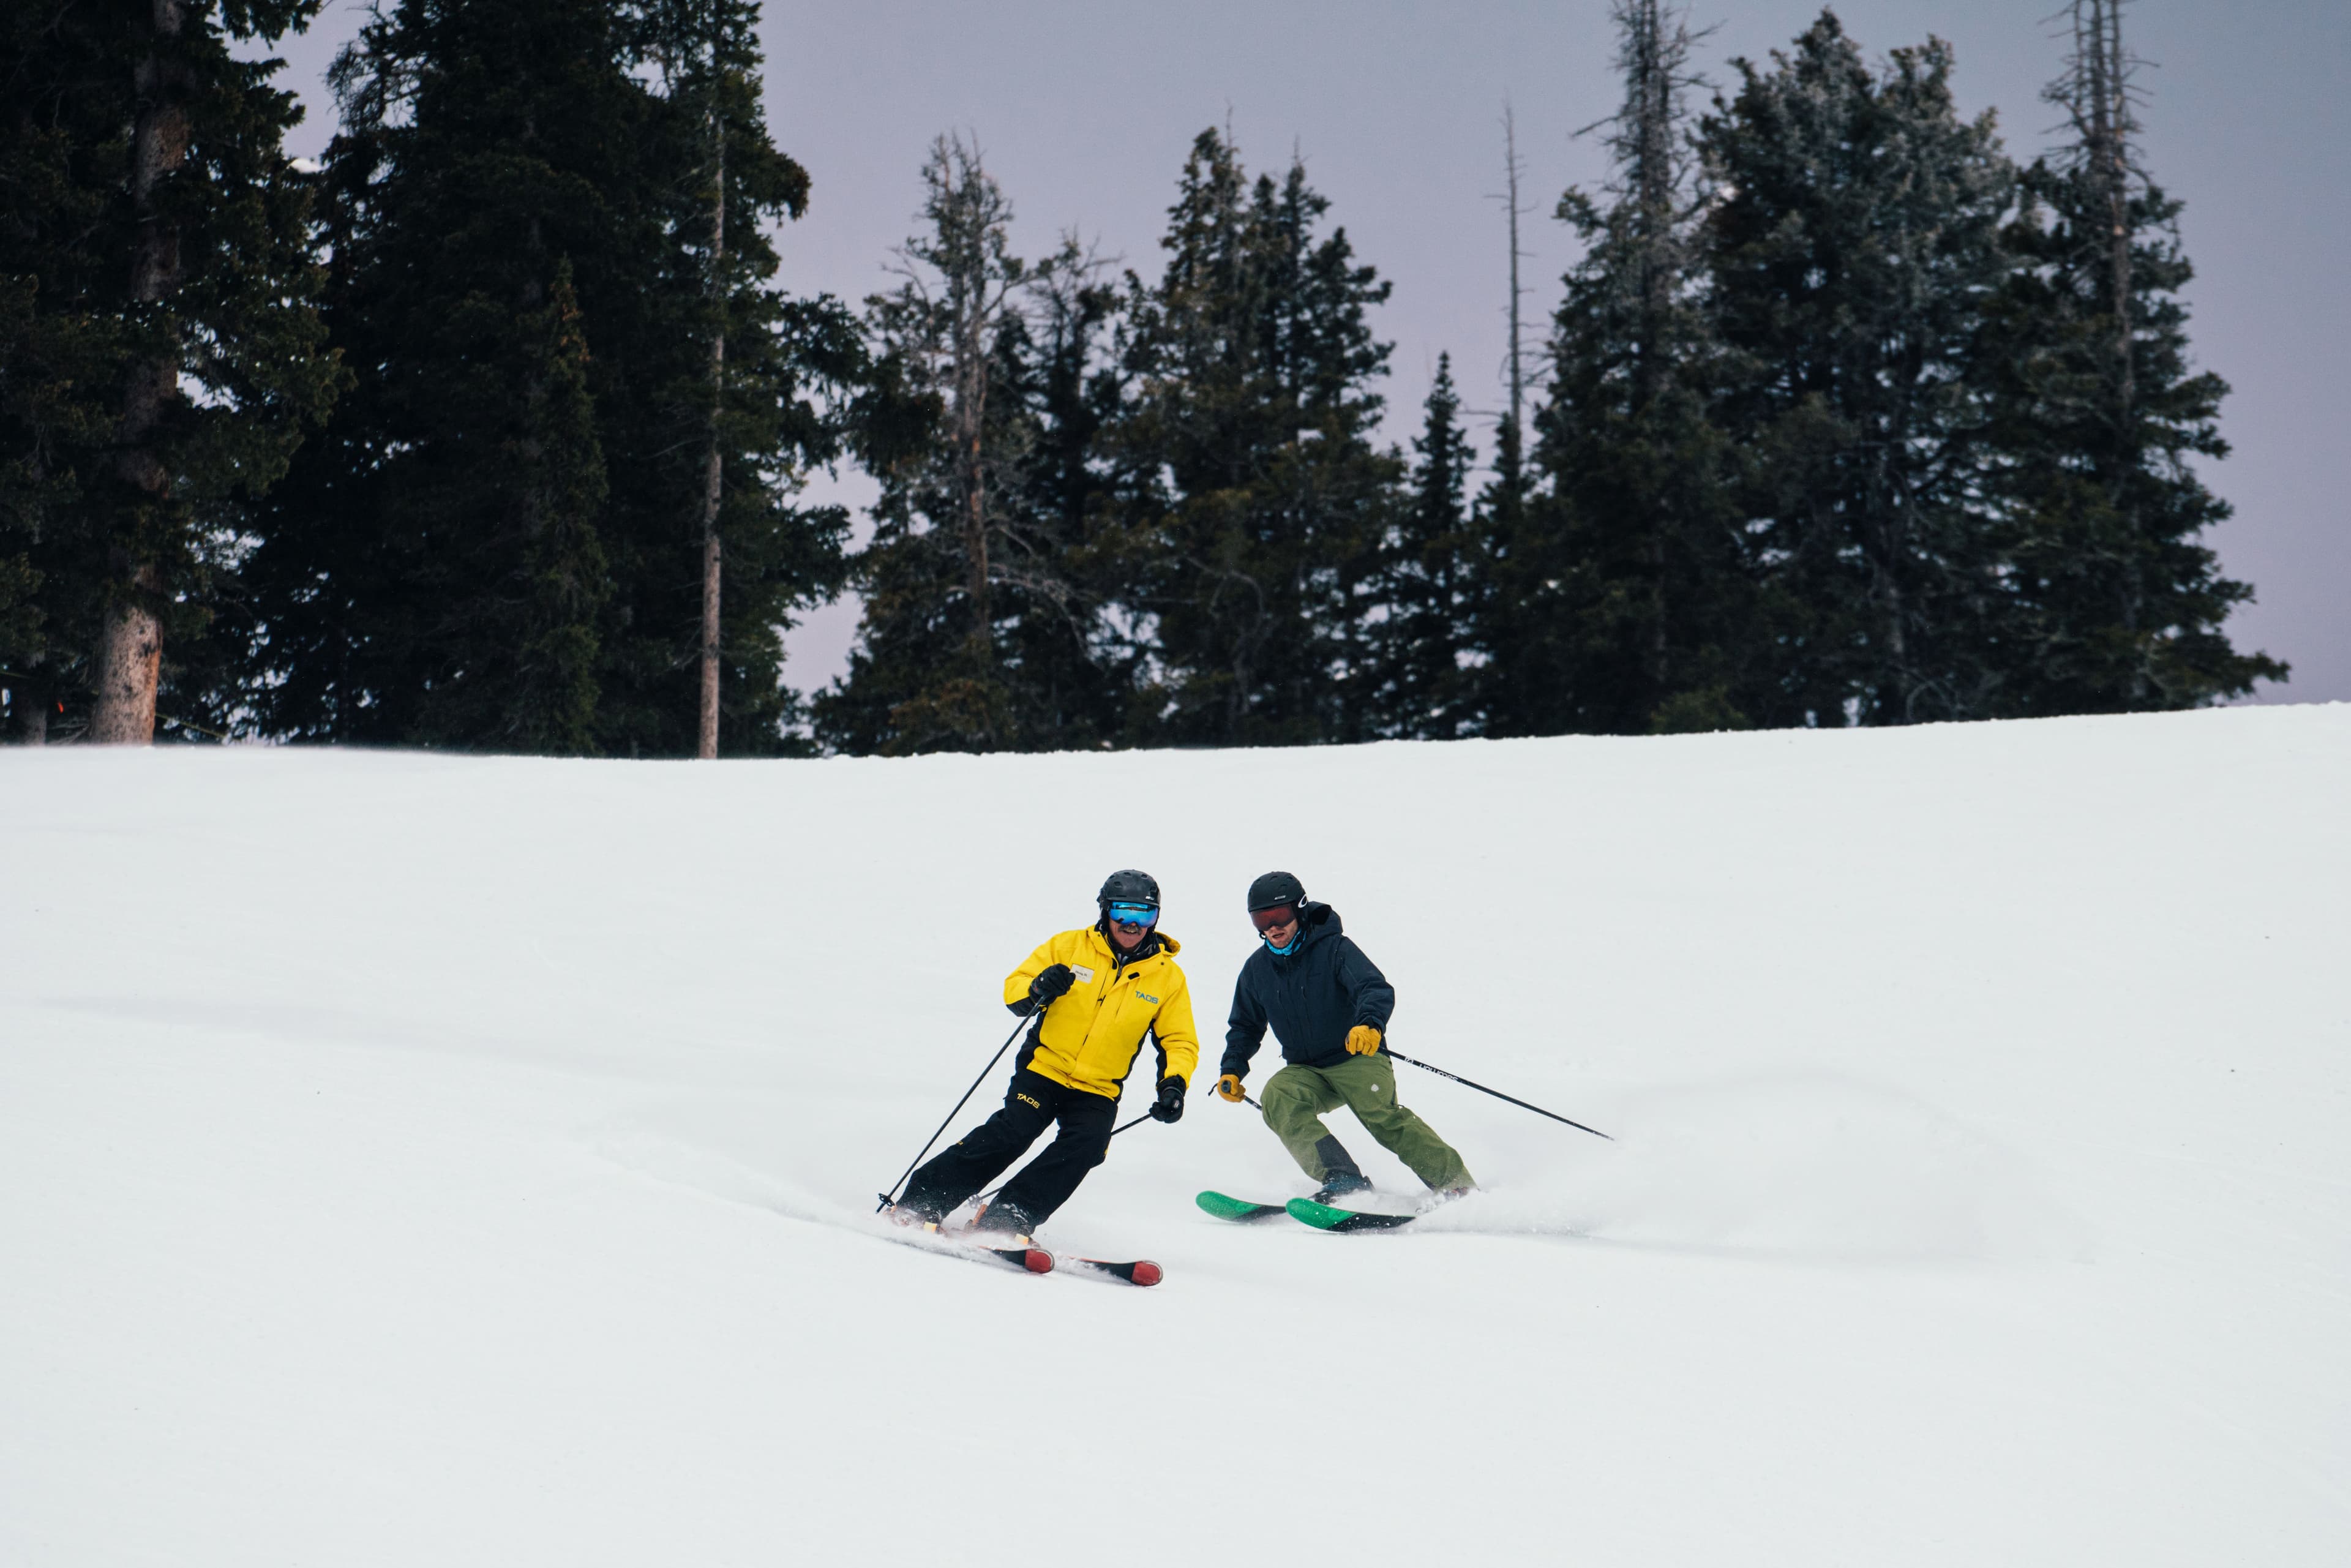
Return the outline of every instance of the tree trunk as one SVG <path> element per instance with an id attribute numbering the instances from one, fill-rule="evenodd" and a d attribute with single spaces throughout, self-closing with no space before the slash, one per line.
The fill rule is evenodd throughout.
<path id="1" fill-rule="evenodd" d="M 968 592 L 973 612 L 972 645 L 981 673 L 993 670 L 993 627 L 984 483 L 983 449 L 987 368 L 986 361 L 986 277 L 975 277 L 967 320 L 958 324 L 956 377 L 958 387 L 956 419 L 964 520 Z"/>
<path id="2" fill-rule="evenodd" d="M 700 711 L 697 758 L 715 760 L 718 748 L 722 559 L 718 524 L 722 493 L 722 457 L 719 425 L 724 398 L 725 307 L 724 268 L 726 210 L 724 126 L 713 117 L 716 179 L 713 206 L 712 287 L 714 309 L 717 312 L 711 350 L 711 411 L 703 499 L 703 594 L 700 663 Z"/>
<path id="3" fill-rule="evenodd" d="M 1631 34 L 1625 53 L 1631 70 L 1631 183 L 1638 214 L 1637 297 L 1632 403 L 1636 417 L 1646 417 L 1664 392 L 1670 312 L 1679 287 L 1674 155 L 1677 83 L 1687 45 L 1664 32 L 1666 16 L 1658 0 L 1637 0 L 1626 11 Z M 1640 551 L 1648 574 L 1648 624 L 1643 648 L 1652 706 L 1664 700 L 1671 672 L 1667 620 L 1668 517 L 1653 509 Z"/>
<path id="4" fill-rule="evenodd" d="M 128 590 L 108 610 L 98 653 L 95 699 L 87 738 L 95 744 L 150 744 L 154 733 L 162 643 L 161 622 L 147 602 L 159 587 L 157 569 L 148 564 L 131 572 Z"/>
<path id="5" fill-rule="evenodd" d="M 703 545 L 703 596 L 700 664 L 700 709 L 697 758 L 715 759 L 717 755 L 720 710 L 720 686 L 722 550 L 715 521 L 720 491 L 720 465 L 715 449 L 707 464 L 705 532 Z"/>
<path id="6" fill-rule="evenodd" d="M 2090 175 L 2104 211 L 2105 285 L 2113 324 L 2114 393 L 2108 417 L 2114 431 L 2116 454 L 2106 488 L 2131 535 L 2137 535 L 2137 519 L 2128 499 L 2127 476 L 2137 467 L 2137 444 L 2134 438 L 2136 381 L 2130 199 L 2130 137 L 2135 128 L 2129 99 L 2130 61 L 2121 38 L 2121 0 L 2074 0 L 2076 100 L 2087 99 L 2076 111 Z M 2135 555 L 2124 575 L 2119 617 L 2126 632 L 2137 632 L 2145 593 L 2140 563 Z M 2150 688 L 2144 659 L 2134 657 L 2130 678 L 2132 705 L 2143 705 Z"/>
<path id="7" fill-rule="evenodd" d="M 2116 328 L 2118 414 L 2127 422 L 2135 399 L 2135 357 L 2133 351 L 2131 225 L 2129 212 L 2129 136 L 2133 128 L 2128 95 L 2129 62 L 2123 47 L 2119 0 L 2091 0 L 2092 48 L 2096 60 L 2092 81 L 2097 99 L 2095 119 L 2099 133 L 2094 153 L 2106 206 L 2108 282 Z"/>
<path id="8" fill-rule="evenodd" d="M 973 603 L 975 644 L 984 669 L 993 665 L 992 617 L 984 492 L 981 479 L 982 437 L 975 427 L 965 440 L 966 525 L 968 590 Z"/>
<path id="9" fill-rule="evenodd" d="M 185 0 L 152 0 L 152 39 L 135 73 L 139 106 L 132 131 L 129 187 L 139 227 L 131 261 L 130 297 L 134 305 L 153 305 L 173 295 L 180 283 L 179 232 L 157 213 L 159 186 L 184 160 L 190 140 L 186 71 L 169 48 L 184 26 Z M 88 738 L 100 744 L 152 744 L 162 644 L 159 566 L 117 549 L 110 561 L 113 578 L 97 654 L 95 703 Z M 116 477 L 140 494 L 141 507 L 168 504 L 172 476 L 156 446 L 170 406 L 177 397 L 178 355 L 174 350 L 133 365 L 128 376 L 119 430 Z"/>

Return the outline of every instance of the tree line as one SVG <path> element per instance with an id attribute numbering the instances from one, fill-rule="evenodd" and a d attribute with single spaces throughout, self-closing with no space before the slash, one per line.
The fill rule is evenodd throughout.
<path id="1" fill-rule="evenodd" d="M 166 0 L 118 10 L 45 1 L 11 9 L 0 183 L 0 680 L 22 739 L 225 736 L 632 757 L 1256 744 L 1889 723 L 2191 706 L 2241 694 L 2286 667 L 2231 646 L 2222 622 L 2251 589 L 2222 577 L 2204 536 L 2229 510 L 2201 482 L 2226 385 L 2190 362 L 2176 203 L 2147 173 L 2119 0 L 2074 0 L 2071 47 L 2048 93 L 2070 128 L 2058 150 L 2023 167 L 1950 97 L 1951 51 L 1936 40 L 1872 62 L 1831 14 L 1698 104 L 1697 33 L 1662 0 L 1614 0 L 1621 107 L 1603 124 L 1610 176 L 1556 207 L 1583 242 L 1541 342 L 1521 351 L 1516 147 L 1508 147 L 1509 398 L 1480 451 L 1445 360 L 1407 451 L 1381 439 L 1389 352 L 1373 321 L 1389 292 L 1297 162 L 1252 174 L 1229 132 L 1203 131 L 1180 168 L 1155 268 L 1117 267 L 1068 236 L 1038 260 L 1014 253 L 1011 202 L 969 139 L 941 137 L 924 163 L 918 227 L 862 311 L 780 287 L 778 235 L 807 205 L 810 180 L 764 126 L 754 0 L 399 0 L 378 10 L 332 70 L 340 129 L 315 169 L 282 154 L 297 107 L 228 46 L 304 25 L 319 0 Z M 863 606 L 848 672 L 804 706 L 782 679 L 782 630 L 845 589 Z M 848 516 L 801 500 L 811 471 L 845 462 L 879 482 L 870 541 L 852 550 Z"/>

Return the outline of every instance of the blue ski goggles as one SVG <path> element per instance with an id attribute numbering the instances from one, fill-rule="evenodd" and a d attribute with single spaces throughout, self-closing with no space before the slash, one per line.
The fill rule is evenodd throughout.
<path id="1" fill-rule="evenodd" d="M 1147 927 L 1155 925 L 1159 915 L 1158 908 L 1154 904 L 1113 902 L 1107 906 L 1107 915 L 1114 924 L 1138 925 Z"/>

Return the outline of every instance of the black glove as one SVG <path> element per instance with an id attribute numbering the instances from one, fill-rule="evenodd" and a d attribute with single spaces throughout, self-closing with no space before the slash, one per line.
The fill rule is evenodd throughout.
<path id="1" fill-rule="evenodd" d="M 1074 973 L 1069 965 L 1055 964 L 1041 971 L 1030 983 L 1028 994 L 1030 1000 L 1041 1009 L 1069 991 L 1074 983 Z"/>
<path id="2" fill-rule="evenodd" d="M 1159 1082 L 1156 1101 L 1147 1113 L 1155 1119 L 1164 1123 L 1175 1123 L 1182 1117 L 1186 1084 L 1183 1079 L 1170 1076 Z"/>

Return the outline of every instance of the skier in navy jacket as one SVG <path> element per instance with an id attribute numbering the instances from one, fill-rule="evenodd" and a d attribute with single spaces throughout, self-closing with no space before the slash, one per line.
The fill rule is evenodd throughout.
<path id="1" fill-rule="evenodd" d="M 1268 1080 L 1259 1094 L 1265 1120 L 1308 1176 L 1322 1185 L 1315 1199 L 1325 1202 L 1372 1185 L 1320 1118 L 1344 1104 L 1368 1131 L 1435 1191 L 1453 1197 L 1475 1186 L 1458 1154 L 1412 1112 L 1396 1102 L 1393 1061 L 1380 1049 L 1395 1000 L 1393 986 L 1344 932 L 1336 910 L 1308 900 L 1297 877 L 1279 871 L 1259 877 L 1250 885 L 1248 909 L 1263 944 L 1244 964 L 1236 987 L 1217 1092 L 1229 1103 L 1244 1100 L 1244 1077 L 1269 1026 L 1280 1043 L 1285 1064 Z"/>

